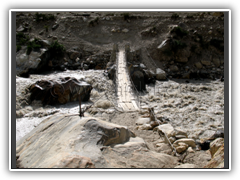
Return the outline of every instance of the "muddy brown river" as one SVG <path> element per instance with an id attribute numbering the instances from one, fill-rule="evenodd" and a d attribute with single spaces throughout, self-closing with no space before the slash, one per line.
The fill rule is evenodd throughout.
<path id="1" fill-rule="evenodd" d="M 224 83 L 219 80 L 214 81 L 210 80 L 189 80 L 189 83 L 184 82 L 187 80 L 178 80 L 160 81 L 156 82 L 155 86 L 148 86 L 147 89 L 148 93 L 141 96 L 141 106 L 147 105 L 155 108 L 154 110 L 158 117 L 164 117 L 169 118 L 170 122 L 169 122 L 173 127 L 177 127 L 182 129 L 188 132 L 188 136 L 194 139 L 198 139 L 210 137 L 216 130 L 224 128 Z"/>
<path id="2" fill-rule="evenodd" d="M 141 94 L 140 99 L 141 107 L 153 107 L 157 117 L 164 117 L 169 119 L 169 123 L 175 128 L 180 128 L 187 131 L 189 138 L 198 139 L 210 137 L 216 130 L 224 128 L 224 83 L 219 80 L 189 80 L 189 84 L 185 80 L 174 79 L 167 81 L 156 81 L 155 85 L 147 85 L 147 91 Z M 35 101 L 28 105 L 23 105 L 27 98 L 27 94 L 25 93 L 25 89 L 38 80 L 43 79 L 45 80 L 56 79 L 60 77 L 74 77 L 80 80 L 84 80 L 88 83 L 92 84 L 93 88 L 91 95 L 90 101 L 82 104 L 82 107 L 93 103 L 97 99 L 106 93 L 109 100 L 112 102 L 113 106 L 107 109 L 99 109 L 98 115 L 101 114 L 110 114 L 115 111 L 114 106 L 117 106 L 117 101 L 114 83 L 105 76 L 104 77 L 103 70 L 74 71 L 68 70 L 64 72 L 51 72 L 50 74 L 40 75 L 31 75 L 30 78 L 24 78 L 16 77 L 16 107 L 17 111 L 16 128 L 16 139 L 17 141 L 28 133 L 42 121 L 53 114 L 62 113 L 64 114 L 71 113 L 75 114 L 79 112 L 79 106 L 78 102 L 73 102 L 62 105 L 52 106 L 42 106 L 41 102 Z"/>

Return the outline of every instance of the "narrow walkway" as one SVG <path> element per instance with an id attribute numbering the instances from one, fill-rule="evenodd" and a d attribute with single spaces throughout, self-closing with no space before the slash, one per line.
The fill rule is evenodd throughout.
<path id="1" fill-rule="evenodd" d="M 125 51 L 121 50 L 120 49 L 117 55 L 117 60 L 118 66 L 117 64 L 118 70 L 117 68 L 118 90 L 117 94 L 118 96 L 118 106 L 124 110 L 125 111 L 135 111 L 139 110 L 138 106 L 132 93 L 134 93 L 133 92 L 131 88 L 131 84 L 127 70 L 126 58 Z"/>

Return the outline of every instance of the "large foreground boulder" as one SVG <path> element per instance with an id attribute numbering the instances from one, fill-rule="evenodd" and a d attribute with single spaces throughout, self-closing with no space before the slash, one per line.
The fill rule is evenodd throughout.
<path id="1" fill-rule="evenodd" d="M 87 101 L 89 100 L 92 87 L 91 85 L 86 83 L 87 82 L 81 82 L 74 78 L 66 77 L 65 78 L 61 78 L 57 80 L 42 80 L 38 81 L 32 85 L 30 87 L 30 93 L 31 91 L 30 99 L 31 101 L 36 100 L 41 100 L 43 104 L 51 104 L 49 105 L 56 104 L 64 104 L 68 102 L 77 101 L 79 100 L 79 93 L 81 96 L 81 100 L 83 101 Z"/>
<path id="2" fill-rule="evenodd" d="M 64 162 L 68 162 L 75 158 L 79 160 L 84 159 L 90 164 L 94 163 L 96 167 L 102 167 L 107 165 L 102 155 L 100 147 L 127 142 L 134 134 L 125 127 L 112 124 L 97 119 L 87 118 L 81 118 L 78 116 L 65 116 L 54 116 L 45 120 L 31 132 L 17 142 L 17 156 L 19 156 L 18 160 L 23 168 L 52 168 L 63 167 Z"/>
<path id="3" fill-rule="evenodd" d="M 78 115 L 70 115 L 53 116 L 43 121 L 34 129 L 28 134 L 17 142 L 16 146 L 17 160 L 18 167 L 25 168 L 164 168 L 162 167 L 171 168 L 177 166 L 177 158 L 166 154 L 153 152 L 148 149 L 143 139 L 137 137 L 126 127 L 106 122 L 96 118 L 86 117 L 80 118 Z"/>

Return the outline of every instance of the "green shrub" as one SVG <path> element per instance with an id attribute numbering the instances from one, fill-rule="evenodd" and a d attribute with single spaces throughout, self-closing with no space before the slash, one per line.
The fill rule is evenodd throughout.
<path id="1" fill-rule="evenodd" d="M 17 51 L 21 50 L 21 45 L 17 45 L 16 48 Z"/>
<path id="2" fill-rule="evenodd" d="M 63 55 L 65 50 L 64 46 L 59 43 L 58 41 L 53 41 L 55 42 L 52 42 L 49 48 L 50 54 L 51 52 L 51 56 L 55 57 L 59 57 Z"/>
<path id="3" fill-rule="evenodd" d="M 19 31 L 16 35 L 17 39 L 20 38 L 25 38 L 25 37 L 24 33 L 20 32 Z"/>
<path id="4" fill-rule="evenodd" d="M 122 14 L 124 18 L 124 20 L 126 20 L 130 19 L 130 17 L 129 13 L 124 13 Z"/>
<path id="5" fill-rule="evenodd" d="M 170 50 L 165 50 L 164 49 L 163 54 L 167 56 L 172 56 L 172 51 Z"/>
<path id="6" fill-rule="evenodd" d="M 30 54 L 32 50 L 37 50 L 42 47 L 38 39 L 35 38 L 33 41 L 29 41 L 27 44 L 27 55 L 29 55 Z"/>
<path id="7" fill-rule="evenodd" d="M 188 35 L 188 32 L 180 27 L 178 26 L 179 27 L 174 27 L 171 31 L 171 33 L 175 33 L 176 35 L 180 37 L 184 37 L 184 36 Z"/>
<path id="8" fill-rule="evenodd" d="M 16 41 L 17 45 L 24 45 L 29 41 L 29 37 L 24 34 L 25 33 L 20 32 L 16 34 Z"/>
<path id="9" fill-rule="evenodd" d="M 27 46 L 27 50 L 26 54 L 29 55 L 30 54 L 32 50 L 32 46 L 30 45 Z"/>
<path id="10" fill-rule="evenodd" d="M 186 47 L 187 47 L 186 43 L 182 42 L 179 40 L 172 40 L 171 47 L 174 52 L 178 51 L 176 50 L 182 49 Z"/>
<path id="11" fill-rule="evenodd" d="M 20 32 L 16 34 L 16 39 L 17 51 L 19 51 L 20 50 L 22 45 L 27 45 L 27 52 L 28 56 L 30 54 L 32 50 L 37 50 L 42 47 L 40 41 L 39 43 L 39 39 L 36 38 L 32 41 L 28 41 L 30 40 L 29 37 L 24 34 L 25 33 Z"/>
<path id="12" fill-rule="evenodd" d="M 48 31 L 48 26 L 46 24 L 44 27 L 46 31 L 47 33 Z"/>

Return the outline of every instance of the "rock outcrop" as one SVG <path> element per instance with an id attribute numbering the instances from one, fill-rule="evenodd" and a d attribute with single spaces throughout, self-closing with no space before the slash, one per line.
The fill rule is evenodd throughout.
<path id="1" fill-rule="evenodd" d="M 40 71 L 48 62 L 50 55 L 46 48 L 42 48 L 38 51 L 33 51 L 28 55 L 25 48 L 24 48 L 18 52 L 16 56 L 16 75 L 21 76 L 28 76 L 28 74 L 34 71 Z"/>
<path id="2" fill-rule="evenodd" d="M 219 138 L 217 139 L 211 143 L 210 148 L 210 150 L 212 158 L 204 167 L 205 168 L 224 168 L 224 143 L 223 138 Z"/>
<path id="3" fill-rule="evenodd" d="M 210 149 L 211 155 L 213 158 L 215 154 L 218 150 L 223 144 L 224 143 L 224 139 L 222 138 L 218 138 L 216 139 L 212 142 L 210 144 Z"/>
<path id="4" fill-rule="evenodd" d="M 131 78 L 132 80 L 134 85 L 138 91 L 141 91 L 146 90 L 146 85 L 144 75 L 141 71 L 135 71 L 131 74 Z"/>
<path id="5" fill-rule="evenodd" d="M 196 165 L 192 164 L 191 164 L 185 163 L 187 164 L 182 164 L 175 167 L 173 168 L 197 168 Z"/>
<path id="6" fill-rule="evenodd" d="M 167 78 L 166 72 L 163 70 L 159 68 L 157 68 L 156 71 L 156 79 L 159 80 L 166 80 Z"/>
<path id="7" fill-rule="evenodd" d="M 23 138 L 17 142 L 17 156 L 19 156 L 19 160 L 24 168 L 45 168 L 60 167 L 62 168 L 69 165 L 74 158 L 78 161 L 83 161 L 87 164 L 92 165 L 89 167 L 103 167 L 107 165 L 107 163 L 102 156 L 100 147 L 127 142 L 134 134 L 125 127 L 111 124 L 100 120 L 89 118 L 81 118 L 78 116 L 54 116 L 45 120 L 37 127 Z M 84 165 L 78 165 L 81 167 Z"/>
<path id="8" fill-rule="evenodd" d="M 31 91 L 30 99 L 31 101 L 36 100 L 41 100 L 43 104 L 51 104 L 49 105 L 56 104 L 65 104 L 68 102 L 76 101 L 79 100 L 79 93 L 81 96 L 81 100 L 83 101 L 87 101 L 89 100 L 92 87 L 91 85 L 86 83 L 87 82 L 80 82 L 76 79 L 74 78 L 67 77 L 57 80 L 42 80 L 38 81 L 32 85 L 30 87 L 30 93 Z"/>
<path id="9" fill-rule="evenodd" d="M 164 168 L 162 167 L 171 168 L 177 166 L 177 158 L 163 153 L 157 153 L 148 149 L 143 139 L 137 137 L 126 127 L 106 122 L 95 118 L 88 117 L 80 118 L 79 116 L 68 114 L 70 115 L 53 116 L 43 121 L 34 129 L 28 134 L 17 142 L 17 147 L 16 151 L 17 155 L 18 166 L 22 168 L 102 168 Z"/>

